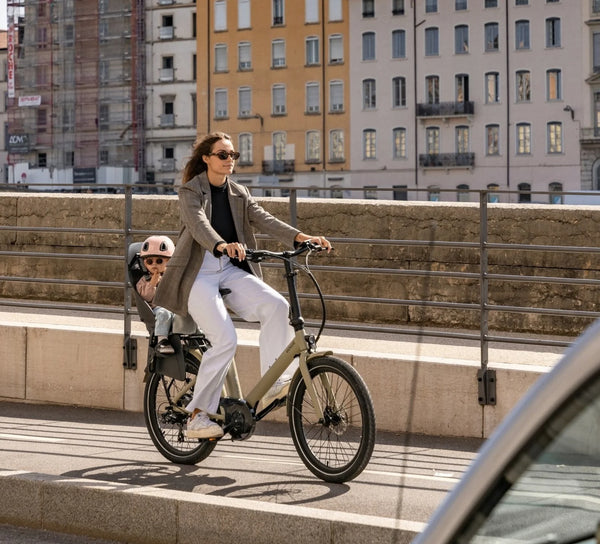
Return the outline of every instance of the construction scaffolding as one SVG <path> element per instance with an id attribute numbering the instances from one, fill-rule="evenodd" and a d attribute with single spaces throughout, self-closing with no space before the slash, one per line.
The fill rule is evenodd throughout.
<path id="1" fill-rule="evenodd" d="M 145 83 L 137 80 L 144 70 L 144 2 L 139 0 L 8 0 L 7 7 L 8 31 L 14 34 L 14 96 L 8 99 L 8 133 L 20 146 L 9 147 L 9 164 L 21 171 L 27 169 L 27 181 L 41 182 L 31 178 L 41 177 L 49 183 L 133 183 L 140 169 L 144 172 L 143 134 L 145 130 L 144 121 Z"/>

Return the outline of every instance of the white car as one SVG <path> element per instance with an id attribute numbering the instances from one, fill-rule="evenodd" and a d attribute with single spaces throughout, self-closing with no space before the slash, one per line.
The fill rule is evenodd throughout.
<path id="1" fill-rule="evenodd" d="M 539 379 L 485 443 L 471 467 L 433 515 L 426 528 L 412 543 L 419 544 L 599 544 L 600 537 L 600 322 L 596 322 L 567 350 L 561 360 L 551 372 Z"/>

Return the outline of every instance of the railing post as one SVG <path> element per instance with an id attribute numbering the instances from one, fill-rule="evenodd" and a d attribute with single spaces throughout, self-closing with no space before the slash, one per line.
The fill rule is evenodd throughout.
<path id="1" fill-rule="evenodd" d="M 126 184 L 124 187 L 124 332 L 123 355 L 123 366 L 127 369 L 137 369 L 137 340 L 131 337 L 131 294 L 129 285 L 128 266 L 128 250 L 132 240 L 131 232 L 132 230 L 132 185 Z"/>
<path id="2" fill-rule="evenodd" d="M 480 368 L 477 373 L 478 389 L 478 400 L 481 405 L 496 405 L 496 380 L 495 371 L 488 369 L 489 353 L 489 344 L 488 340 L 489 324 L 488 295 L 488 251 L 487 247 L 488 239 L 488 209 L 487 204 L 488 196 L 488 192 L 484 190 L 480 192 L 480 350 Z"/>
<path id="3" fill-rule="evenodd" d="M 297 228 L 298 221 L 297 212 L 297 192 L 293 187 L 290 191 L 289 201 L 290 203 L 290 225 Z"/>

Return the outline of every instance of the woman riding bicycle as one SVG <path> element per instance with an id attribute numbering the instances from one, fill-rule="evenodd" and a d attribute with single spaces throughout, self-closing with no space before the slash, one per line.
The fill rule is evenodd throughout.
<path id="1" fill-rule="evenodd" d="M 208 414 L 217 412 L 220 396 L 229 365 L 237 348 L 237 334 L 219 290 L 227 290 L 227 307 L 244 320 L 260 322 L 259 338 L 261 374 L 265 373 L 293 337 L 293 331 L 288 321 L 289 305 L 283 296 L 262 281 L 260 265 L 246 261 L 245 247 L 256 247 L 255 230 L 269 235 L 288 245 L 310 241 L 331 251 L 331 244 L 323 236 L 310 236 L 274 217 L 254 201 L 247 188 L 229 179 L 240 153 L 234 151 L 230 136 L 220 131 L 205 136 L 195 147 L 191 158 L 185 167 L 179 197 L 182 226 L 175 251 L 168 265 L 155 297 L 155 303 L 183 316 L 189 314 L 204 332 L 211 345 L 202 358 L 192 401 L 186 407 L 192 414 L 185 433 L 190 438 L 217 438 L 223 435 L 222 427 L 209 419 Z M 272 400 L 284 397 L 294 369 L 290 368 L 266 395 Z"/>

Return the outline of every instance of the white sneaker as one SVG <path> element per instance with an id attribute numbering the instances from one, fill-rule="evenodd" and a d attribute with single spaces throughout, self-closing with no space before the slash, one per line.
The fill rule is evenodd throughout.
<path id="1" fill-rule="evenodd" d="M 192 419 L 188 421 L 185 433 L 187 438 L 202 438 L 200 439 L 217 438 L 223 436 L 223 430 L 220 425 L 210 420 L 207 414 L 203 412 L 198 412 Z"/>
<path id="2" fill-rule="evenodd" d="M 289 391 L 291 379 L 278 379 L 275 383 L 269 390 L 262 399 L 262 406 L 265 407 L 269 405 L 276 400 L 282 399 L 286 397 Z"/>

